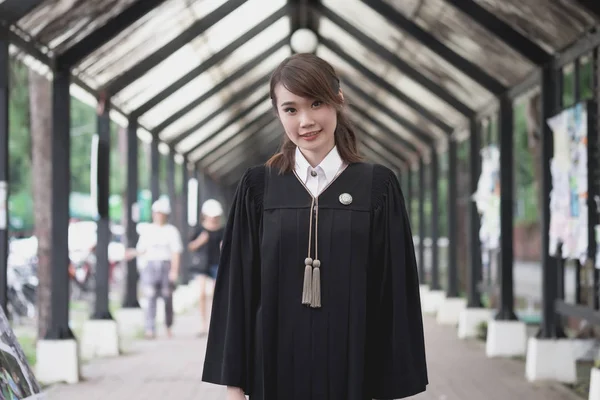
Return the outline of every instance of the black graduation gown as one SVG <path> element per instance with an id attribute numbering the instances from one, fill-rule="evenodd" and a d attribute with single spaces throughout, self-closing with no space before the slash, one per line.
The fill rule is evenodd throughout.
<path id="1" fill-rule="evenodd" d="M 417 271 L 411 232 L 403 198 L 397 179 L 391 170 L 379 165 L 357 163 L 349 166 L 319 195 L 318 248 L 321 265 L 321 308 L 311 308 L 302 304 L 304 264 L 308 249 L 311 195 L 293 173 L 281 175 L 265 167 L 255 167 L 245 173 L 236 192 L 226 229 L 220 266 L 216 283 L 203 377 L 203 381 L 242 388 L 254 400 L 360 400 L 404 398 L 424 391 L 428 382 Z M 343 192 L 352 195 L 352 203 L 344 206 L 339 198 Z"/>

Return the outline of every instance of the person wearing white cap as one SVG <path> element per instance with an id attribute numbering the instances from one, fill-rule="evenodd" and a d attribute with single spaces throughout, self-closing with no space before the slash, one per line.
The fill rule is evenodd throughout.
<path id="1" fill-rule="evenodd" d="M 147 300 L 145 330 L 146 337 L 150 339 L 156 337 L 156 320 L 157 300 L 159 296 L 163 298 L 165 309 L 165 318 L 167 334 L 171 338 L 171 329 L 173 322 L 173 309 L 172 296 L 179 273 L 180 263 L 180 256 L 183 250 L 183 246 L 180 234 L 176 227 L 168 223 L 168 218 L 171 212 L 169 201 L 163 197 L 152 203 L 152 218 L 153 222 L 142 231 L 135 249 L 128 249 L 127 258 L 141 257 L 145 260 L 145 266 L 140 273 L 140 279 L 143 289 L 143 293 Z"/>
<path id="2" fill-rule="evenodd" d="M 204 202 L 201 208 L 202 222 L 193 234 L 188 247 L 192 254 L 192 265 L 190 268 L 190 272 L 195 275 L 198 281 L 200 290 L 199 297 L 199 305 L 201 317 L 201 327 L 199 335 L 202 336 L 207 333 L 208 323 L 208 307 L 210 307 L 208 299 L 209 286 L 213 286 L 216 279 L 220 255 L 220 251 L 223 235 L 222 221 L 223 209 L 221 205 L 217 200 L 209 199 Z"/>

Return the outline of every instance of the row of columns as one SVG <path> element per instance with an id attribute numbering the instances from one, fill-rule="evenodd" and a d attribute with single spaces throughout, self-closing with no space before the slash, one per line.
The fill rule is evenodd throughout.
<path id="1" fill-rule="evenodd" d="M 600 272 L 595 268 L 593 272 L 593 302 L 584 307 L 581 297 L 581 264 L 575 260 L 576 289 L 574 305 L 565 303 L 565 261 L 561 255 L 552 256 L 549 251 L 550 215 L 550 194 L 552 187 L 551 162 L 553 155 L 553 133 L 546 121 L 562 110 L 564 71 L 557 63 L 550 61 L 541 68 L 541 107 L 538 117 L 541 158 L 542 173 L 541 180 L 541 226 L 542 244 L 541 249 L 542 311 L 540 329 L 535 337 L 528 337 L 525 324 L 515 314 L 513 230 L 515 196 L 514 189 L 514 97 L 508 93 L 498 96 L 497 141 L 500 154 L 500 255 L 498 272 L 499 288 L 499 299 L 496 310 L 483 309 L 481 296 L 482 264 L 479 234 L 480 220 L 475 202 L 469 196 L 476 192 L 481 171 L 481 125 L 475 116 L 470 121 L 468 236 L 469 261 L 468 269 L 467 298 L 464 306 L 455 308 L 454 320 L 446 321 L 440 317 L 441 311 L 448 312 L 448 304 L 454 307 L 459 303 L 451 301 L 458 298 L 457 233 L 457 153 L 456 142 L 450 139 L 448 146 L 448 250 L 447 285 L 439 298 L 431 295 L 440 291 L 438 245 L 438 192 L 439 176 L 438 153 L 432 149 L 428 166 L 421 157 L 418 168 L 419 236 L 418 260 L 422 299 L 428 304 L 434 299 L 439 299 L 436 310 L 424 306 L 424 311 L 437 313 L 437 322 L 458 324 L 458 337 L 473 337 L 480 323 L 487 322 L 486 354 L 491 357 L 527 355 L 526 378 L 531 381 L 552 380 L 573 383 L 576 379 L 575 355 L 563 328 L 562 316 L 571 316 L 596 322 L 600 300 L 597 292 L 600 280 Z M 588 260 L 596 260 L 596 241 L 593 228 L 599 222 L 594 197 L 597 190 L 595 183 L 597 142 L 597 116 L 599 85 L 599 49 L 594 49 L 592 59 L 594 102 L 588 102 L 588 113 L 593 121 L 588 133 L 588 207 L 589 211 L 588 246 Z M 575 60 L 573 96 L 575 102 L 581 101 L 579 62 Z M 431 276 L 426 275 L 424 250 L 426 237 L 431 237 Z M 431 211 L 429 225 L 425 220 L 425 191 L 430 193 Z M 408 188 L 408 199 L 413 199 L 413 171 L 409 170 L 405 183 Z M 462 324 L 472 326 L 463 329 Z"/>
<path id="2" fill-rule="evenodd" d="M 50 223 L 51 247 L 51 277 L 50 313 L 46 335 L 39 338 L 37 350 L 37 374 L 40 381 L 52 383 L 58 381 L 75 382 L 79 380 L 79 352 L 77 342 L 69 324 L 70 293 L 68 231 L 70 217 L 69 200 L 71 171 L 70 166 L 70 140 L 71 76 L 69 68 L 55 67 L 53 73 L 51 111 L 52 115 L 51 138 L 52 171 L 51 180 L 51 219 Z M 104 329 L 103 321 L 116 325 L 109 307 L 109 270 L 108 247 L 111 235 L 109 218 L 111 126 L 110 117 L 110 98 L 100 97 L 98 106 L 97 127 L 98 139 L 97 200 L 98 209 L 96 259 L 96 278 L 95 301 L 90 321 L 100 323 L 97 327 Z M 9 250 L 8 202 L 9 156 L 8 152 L 9 126 L 9 80 L 10 63 L 8 34 L 5 27 L 0 27 L 0 306 L 7 313 L 7 263 Z M 131 119 L 127 128 L 127 177 L 124 209 L 126 220 L 124 244 L 127 248 L 136 246 L 138 238 L 136 225 L 139 214 L 138 200 L 139 178 L 138 154 L 139 146 L 137 135 L 139 125 L 136 119 Z M 187 159 L 182 169 L 183 193 L 179 200 L 180 208 L 176 207 L 175 166 L 174 155 L 172 151 L 167 160 L 167 191 L 173 209 L 181 209 L 179 213 L 173 213 L 171 222 L 180 229 L 183 240 L 186 244 L 189 236 L 188 211 L 188 182 L 191 177 Z M 138 277 L 137 260 L 127 261 L 122 310 L 141 310 L 137 295 Z M 219 197 L 220 187 L 208 177 L 203 176 L 196 168 L 193 173 L 198 180 L 198 224 L 202 201 L 210 197 Z M 160 196 L 158 140 L 155 136 L 151 144 L 151 171 L 150 186 L 153 202 Z M 184 284 L 188 283 L 189 256 L 186 245 L 182 259 L 180 282 Z M 64 360 L 60 372 L 54 363 L 58 356 Z"/>
<path id="3" fill-rule="evenodd" d="M 421 282 L 431 291 L 442 291 L 440 279 L 440 263 L 438 243 L 440 238 L 439 223 L 439 190 L 440 174 L 439 155 L 436 149 L 432 148 L 427 161 L 421 157 L 416 171 L 410 170 L 406 173 L 407 198 L 413 200 L 413 181 L 418 181 L 418 209 L 416 213 L 420 240 L 417 250 L 418 265 Z M 495 319 L 500 320 L 517 320 L 514 310 L 513 275 L 513 215 L 514 211 L 513 170 L 513 100 L 507 96 L 502 96 L 498 112 L 499 130 L 501 203 L 500 207 L 501 229 L 500 290 L 500 300 Z M 482 265 L 479 234 L 480 226 L 480 217 L 475 202 L 470 199 L 470 195 L 476 192 L 481 168 L 481 123 L 475 116 L 469 120 L 469 163 L 468 254 L 467 307 L 479 309 L 482 305 L 481 293 Z M 448 182 L 447 201 L 447 224 L 448 228 L 447 279 L 443 296 L 447 298 L 459 298 L 458 251 L 457 243 L 458 229 L 457 211 L 458 189 L 458 143 L 451 136 L 448 141 L 448 169 L 446 178 Z M 430 265 L 430 275 L 426 273 L 425 240 L 428 236 L 431 240 Z M 428 199 L 430 204 L 430 220 L 426 222 L 425 209 Z"/>

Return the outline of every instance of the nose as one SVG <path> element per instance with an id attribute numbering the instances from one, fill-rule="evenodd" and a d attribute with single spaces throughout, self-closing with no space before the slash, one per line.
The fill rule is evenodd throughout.
<path id="1" fill-rule="evenodd" d="M 310 114 L 309 112 L 302 112 L 300 116 L 300 124 L 302 128 L 308 128 L 314 125 L 315 124 L 314 120 Z"/>

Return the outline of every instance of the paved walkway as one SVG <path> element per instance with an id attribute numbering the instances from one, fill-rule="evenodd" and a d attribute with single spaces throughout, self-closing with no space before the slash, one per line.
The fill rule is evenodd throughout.
<path id="1" fill-rule="evenodd" d="M 160 339 L 152 342 L 140 341 L 131 344 L 126 354 L 118 358 L 92 361 L 82 367 L 85 382 L 71 386 L 61 385 L 51 388 L 48 393 L 49 400 L 138 400 L 162 400 L 166 399 L 189 400 L 225 400 L 223 388 L 200 382 L 203 356 L 205 349 L 206 340 L 195 338 L 197 316 L 193 315 L 179 316 L 174 338 L 170 340 Z M 430 382 L 426 393 L 416 396 L 414 400 L 520 400 L 580 400 L 560 385 L 530 384 L 524 378 L 524 362 L 516 360 L 487 359 L 484 354 L 483 344 L 479 342 L 464 342 L 457 340 L 454 328 L 438 326 L 431 317 L 425 317 L 425 325 Z"/>

